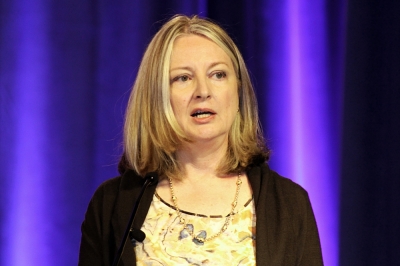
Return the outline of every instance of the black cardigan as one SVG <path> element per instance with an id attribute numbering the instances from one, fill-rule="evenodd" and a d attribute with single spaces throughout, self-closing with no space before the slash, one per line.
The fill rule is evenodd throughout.
<path id="1" fill-rule="evenodd" d="M 256 210 L 256 265 L 283 265 L 287 266 L 294 265 L 315 266 L 323 265 L 319 237 L 315 220 L 307 192 L 302 188 L 290 180 L 280 176 L 265 164 L 251 168 L 246 172 L 252 188 Z M 124 175 L 106 181 L 98 188 L 90 202 L 81 228 L 82 234 L 79 258 L 79 265 L 111 265 L 115 254 L 125 230 L 135 201 L 144 180 L 132 171 L 128 171 Z M 141 228 L 146 216 L 156 188 L 156 184 L 149 186 L 144 194 L 134 222 L 134 228 Z M 119 265 L 136 265 L 136 261 L 133 247 L 128 240 Z"/>

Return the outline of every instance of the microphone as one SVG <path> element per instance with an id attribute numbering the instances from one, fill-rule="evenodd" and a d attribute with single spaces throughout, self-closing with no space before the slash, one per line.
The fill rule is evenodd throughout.
<path id="1" fill-rule="evenodd" d="M 155 172 L 149 172 L 151 173 L 147 173 L 145 177 L 145 181 L 137 198 L 134 206 L 126 229 L 120 245 L 112 265 L 117 266 L 121 258 L 126 242 L 128 235 L 129 235 L 131 239 L 134 239 L 140 242 L 141 242 L 146 238 L 145 233 L 141 230 L 132 228 L 132 224 L 139 206 L 140 202 L 145 191 L 147 187 L 151 184 L 158 182 L 158 174 Z"/>
<path id="2" fill-rule="evenodd" d="M 131 228 L 129 234 L 130 239 L 132 242 L 132 238 L 133 239 L 139 242 L 143 242 L 143 241 L 146 237 L 145 233 L 141 230 L 139 229 Z"/>

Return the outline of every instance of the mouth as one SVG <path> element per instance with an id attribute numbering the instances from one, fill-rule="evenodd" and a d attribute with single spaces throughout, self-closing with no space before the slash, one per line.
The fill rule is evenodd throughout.
<path id="1" fill-rule="evenodd" d="M 215 113 L 209 110 L 197 110 L 191 114 L 192 117 L 199 118 L 205 118 L 210 117 L 210 116 L 215 114 Z"/>

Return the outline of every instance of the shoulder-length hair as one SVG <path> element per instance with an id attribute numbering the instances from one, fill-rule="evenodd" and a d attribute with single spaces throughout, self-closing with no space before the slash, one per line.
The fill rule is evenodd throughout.
<path id="1" fill-rule="evenodd" d="M 229 132 L 228 145 L 225 158 L 220 163 L 217 173 L 226 174 L 245 170 L 250 165 L 267 161 L 269 157 L 269 151 L 265 145 L 259 121 L 257 103 L 249 75 L 243 59 L 235 43 L 222 28 L 212 21 L 196 16 L 190 17 L 182 15 L 176 15 L 163 25 L 153 38 L 145 51 L 127 106 L 124 130 L 124 153 L 119 165 L 120 173 L 130 168 L 143 176 L 148 172 L 157 172 L 161 176 L 169 176 L 177 179 L 183 172 L 175 155 L 176 150 L 185 142 L 191 142 L 178 124 L 170 103 L 170 80 L 169 71 L 171 54 L 174 42 L 179 36 L 193 34 L 205 37 L 212 41 L 222 48 L 232 60 L 238 81 L 239 113 L 236 117 Z"/>

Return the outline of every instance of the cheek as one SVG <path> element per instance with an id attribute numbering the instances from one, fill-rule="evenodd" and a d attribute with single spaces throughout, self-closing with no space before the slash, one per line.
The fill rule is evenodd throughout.
<path id="1" fill-rule="evenodd" d="M 225 98 L 227 102 L 226 105 L 230 110 L 234 110 L 234 112 L 236 112 L 239 106 L 239 96 L 237 94 L 233 93 L 229 93 Z"/>
<path id="2" fill-rule="evenodd" d="M 228 93 L 227 91 L 226 99 L 228 99 L 229 103 L 229 108 L 233 108 L 235 111 L 236 112 L 239 106 L 239 93 L 238 84 L 236 80 L 229 85 L 230 89 Z"/>
<path id="3" fill-rule="evenodd" d="M 178 103 L 179 101 L 177 95 L 175 93 L 171 92 L 170 98 L 170 102 L 173 110 L 175 111 L 177 108 Z"/>
<path id="4" fill-rule="evenodd" d="M 176 116 L 178 116 L 185 107 L 187 102 L 187 99 L 183 97 L 181 96 L 183 95 L 171 94 L 171 96 L 170 100 L 171 106 Z"/>

